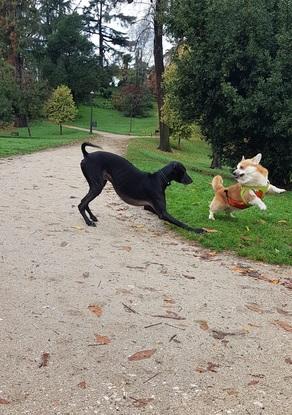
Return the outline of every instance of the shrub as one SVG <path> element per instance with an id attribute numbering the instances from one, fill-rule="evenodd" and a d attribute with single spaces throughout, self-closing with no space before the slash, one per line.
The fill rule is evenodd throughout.
<path id="1" fill-rule="evenodd" d="M 53 91 L 52 95 L 47 102 L 45 107 L 45 111 L 48 117 L 48 119 L 54 121 L 60 125 L 60 134 L 62 134 L 62 124 L 67 121 L 72 120 L 77 116 L 77 110 L 70 89 L 64 85 L 60 85 Z"/>
<path id="2" fill-rule="evenodd" d="M 140 116 L 147 116 L 148 112 L 152 107 L 152 97 L 150 93 L 149 89 L 144 86 L 138 86 L 133 84 L 129 84 L 123 86 L 119 88 L 117 92 L 113 94 L 112 102 L 115 109 L 124 113 L 125 116 L 131 116 L 135 117 Z"/>

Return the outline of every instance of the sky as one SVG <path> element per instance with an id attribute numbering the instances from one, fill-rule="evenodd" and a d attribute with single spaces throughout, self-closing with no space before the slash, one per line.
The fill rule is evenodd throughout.
<path id="1" fill-rule="evenodd" d="M 135 0 L 130 4 L 120 4 L 117 10 L 125 15 L 135 16 L 137 22 L 140 22 L 149 10 L 150 0 Z M 135 39 L 135 34 L 137 29 L 137 25 L 132 25 L 127 28 L 123 27 L 117 22 L 112 22 L 112 27 L 117 30 L 127 33 L 130 40 Z M 88 0 L 75 0 L 75 4 L 80 7 L 84 7 L 88 4 Z M 171 43 L 166 39 L 164 39 L 163 45 L 164 49 L 164 53 L 165 52 L 172 47 Z M 91 41 L 98 47 L 98 36 L 92 36 Z M 149 64 L 153 64 L 153 58 L 149 57 Z M 148 47 L 152 48 L 152 41 Z M 149 52 L 150 56 L 152 54 Z"/>

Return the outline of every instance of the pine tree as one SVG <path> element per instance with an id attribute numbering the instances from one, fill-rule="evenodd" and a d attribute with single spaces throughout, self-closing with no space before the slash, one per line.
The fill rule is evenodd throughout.
<path id="1" fill-rule="evenodd" d="M 134 22 L 135 17 L 125 15 L 116 10 L 120 4 L 127 3 L 127 0 L 90 0 L 88 6 L 84 8 L 83 12 L 87 23 L 87 31 L 91 34 L 98 34 L 99 40 L 99 62 L 101 67 L 103 68 L 107 59 L 105 54 L 110 53 L 123 55 L 119 47 L 127 47 L 129 44 L 128 36 L 124 33 L 111 27 L 111 23 L 114 21 L 118 21 L 125 27 Z"/>

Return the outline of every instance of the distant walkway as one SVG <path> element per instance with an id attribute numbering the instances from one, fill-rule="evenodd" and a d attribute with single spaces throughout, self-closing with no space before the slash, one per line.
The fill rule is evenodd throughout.
<path id="1" fill-rule="evenodd" d="M 107 132 L 96 130 L 93 129 L 92 134 L 102 136 L 105 138 L 110 138 L 117 137 L 129 139 L 135 137 L 135 135 L 125 134 L 119 134 L 115 133 Z M 89 128 L 85 128 L 76 126 L 68 125 L 63 125 L 63 127 L 71 129 L 73 129 L 81 131 L 88 132 L 89 135 L 90 133 Z"/>

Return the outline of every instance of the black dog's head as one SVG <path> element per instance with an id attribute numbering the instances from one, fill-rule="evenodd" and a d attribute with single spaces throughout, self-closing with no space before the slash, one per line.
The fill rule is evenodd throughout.
<path id="1" fill-rule="evenodd" d="M 186 169 L 182 163 L 178 162 L 175 161 L 170 163 L 166 166 L 168 171 L 167 172 L 168 179 L 169 181 L 173 180 L 179 183 L 186 184 L 184 185 L 191 184 L 193 181 L 189 175 L 187 174 Z"/>

